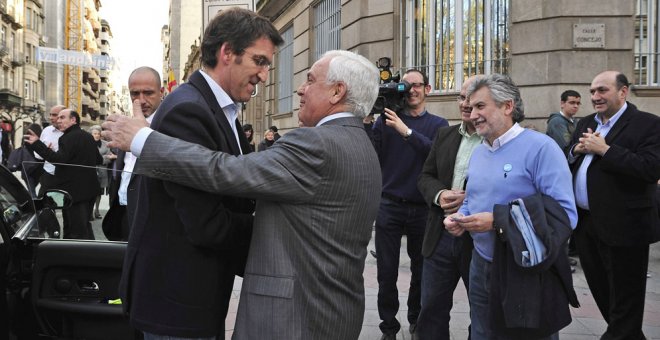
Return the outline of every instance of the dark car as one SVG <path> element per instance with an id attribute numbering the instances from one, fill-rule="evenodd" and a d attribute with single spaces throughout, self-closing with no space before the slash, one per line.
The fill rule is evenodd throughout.
<path id="1" fill-rule="evenodd" d="M 0 166 L 0 245 L 0 268 L 6 275 L 0 276 L 0 288 L 7 292 L 0 299 L 0 306 L 7 317 L 0 317 L 0 339 L 33 339 L 37 338 L 78 339 L 133 339 L 141 337 L 129 327 L 127 319 L 123 314 L 118 289 L 126 243 L 92 240 L 68 240 L 58 239 L 61 234 L 59 210 L 70 205 L 71 196 L 62 190 L 48 190 L 41 198 L 32 198 L 21 181 L 4 166 Z"/>

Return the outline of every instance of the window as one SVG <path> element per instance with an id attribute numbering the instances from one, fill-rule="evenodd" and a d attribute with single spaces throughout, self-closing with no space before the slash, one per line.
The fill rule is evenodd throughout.
<path id="1" fill-rule="evenodd" d="M 330 50 L 335 50 L 340 48 L 341 27 L 341 4 L 340 0 L 322 0 L 314 9 L 315 14 L 314 21 L 315 42 L 314 57 L 314 61 L 318 60 L 324 53 Z"/>
<path id="2" fill-rule="evenodd" d="M 417 68 L 426 72 L 432 87 L 435 91 L 457 91 L 462 85 L 463 79 L 475 74 L 508 73 L 509 51 L 509 0 L 408 0 L 406 8 L 406 68 Z"/>
<path id="3" fill-rule="evenodd" d="M 634 70 L 633 83 L 638 85 L 655 86 L 659 85 L 660 71 L 658 68 L 658 38 L 660 31 L 658 26 L 659 10 L 659 0 L 635 0 L 636 4 L 635 25 L 634 58 Z"/>
<path id="4" fill-rule="evenodd" d="M 30 95 L 30 89 L 29 82 L 30 81 L 26 80 L 24 82 L 24 97 L 29 100 L 31 98 Z"/>
<path id="5" fill-rule="evenodd" d="M 278 112 L 281 113 L 291 112 L 293 104 L 293 55 L 293 27 L 291 26 L 282 33 L 284 41 L 283 45 L 279 48 L 278 57 Z"/>

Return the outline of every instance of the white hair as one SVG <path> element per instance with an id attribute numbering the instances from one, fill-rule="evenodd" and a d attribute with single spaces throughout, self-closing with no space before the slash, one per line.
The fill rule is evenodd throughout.
<path id="1" fill-rule="evenodd" d="M 328 57 L 331 58 L 328 68 L 326 78 L 326 83 L 331 83 L 340 82 L 344 83 L 347 89 L 346 103 L 349 107 L 354 115 L 358 117 L 363 118 L 370 113 L 378 95 L 379 87 L 379 72 L 374 63 L 372 63 L 364 57 L 353 52 L 342 50 L 332 50 L 325 53 L 322 58 Z"/>

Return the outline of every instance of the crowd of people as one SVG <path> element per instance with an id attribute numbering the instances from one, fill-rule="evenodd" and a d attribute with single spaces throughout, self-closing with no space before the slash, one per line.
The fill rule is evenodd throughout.
<path id="1" fill-rule="evenodd" d="M 110 194 L 111 207 L 102 224 L 107 239 L 128 241 L 119 293 L 131 324 L 149 339 L 222 339 L 235 274 L 244 276 L 233 339 L 357 339 L 361 331 L 365 304 L 363 270 L 371 233 L 375 230 L 378 291 L 377 301 L 382 339 L 395 339 L 399 331 L 397 277 L 402 236 L 406 236 L 411 270 L 407 318 L 412 339 L 449 339 L 449 322 L 454 290 L 461 279 L 469 295 L 471 339 L 558 339 L 558 332 L 571 322 L 569 306 L 580 306 L 572 284 L 570 255 L 577 254 L 599 310 L 608 325 L 602 339 L 644 339 L 642 325 L 650 243 L 660 240 L 660 224 L 655 197 L 660 177 L 660 117 L 639 110 L 627 100 L 630 85 L 625 75 L 615 70 L 597 74 L 589 87 L 595 113 L 576 120 L 582 96 L 570 89 L 560 95 L 560 111 L 549 115 L 547 135 L 520 125 L 525 117 L 523 99 L 511 77 L 498 74 L 472 76 L 463 82 L 456 102 L 461 121 L 455 125 L 426 109 L 426 99 L 432 88 L 423 70 L 409 69 L 402 77 L 411 86 L 404 107 L 396 112 L 388 109 L 376 118 L 370 112 L 379 91 L 378 68 L 364 57 L 348 51 L 328 51 L 311 66 L 296 93 L 300 98 L 299 127 L 280 136 L 272 125 L 257 144 L 252 125 L 239 123 L 239 104 L 249 101 L 257 83 L 266 82 L 274 53 L 284 41 L 272 23 L 253 12 L 235 8 L 219 13 L 204 31 L 201 47 L 202 68 L 163 100 L 158 72 L 146 66 L 135 69 L 128 80 L 134 116 L 112 115 L 102 126 L 82 131 L 78 113 L 58 104 L 50 110 L 51 125 L 39 133 L 35 126 L 26 137 L 26 148 L 45 161 L 39 176 L 40 190 L 57 187 L 70 192 L 75 203 L 64 211 L 64 238 L 95 238 L 89 220 L 99 217 L 99 195 Z M 63 167 L 60 163 L 107 167 L 109 171 L 95 172 L 93 168 Z"/>

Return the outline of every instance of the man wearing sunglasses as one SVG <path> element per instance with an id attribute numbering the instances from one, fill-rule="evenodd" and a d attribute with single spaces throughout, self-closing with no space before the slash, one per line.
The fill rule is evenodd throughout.
<path id="1" fill-rule="evenodd" d="M 422 262 L 421 250 L 428 210 L 423 197 L 417 188 L 417 179 L 431 148 L 433 138 L 440 127 L 448 126 L 448 122 L 443 118 L 429 113 L 425 107 L 426 98 L 431 89 L 427 76 L 419 70 L 411 69 L 404 74 L 402 80 L 412 85 L 407 95 L 405 107 L 398 113 L 387 108 L 372 126 L 368 116 L 365 120 L 365 128 L 372 140 L 379 158 L 382 174 L 382 196 L 376 224 L 375 242 L 377 257 L 377 277 L 379 285 L 378 300 L 379 315 L 382 321 L 379 327 L 383 334 L 382 339 L 394 339 L 401 327 L 396 317 L 399 307 L 399 298 L 396 284 L 399 264 L 399 258 L 402 236 L 407 235 L 407 251 L 410 258 L 412 275 L 410 285 L 407 316 L 410 326 L 410 333 L 415 337 L 416 323 L 420 310 Z"/>

